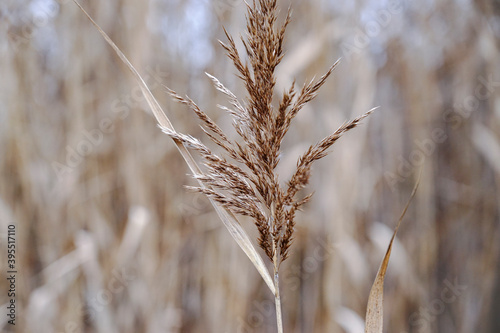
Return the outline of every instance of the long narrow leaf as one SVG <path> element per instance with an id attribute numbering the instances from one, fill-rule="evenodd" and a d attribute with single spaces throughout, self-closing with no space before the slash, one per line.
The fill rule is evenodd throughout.
<path id="1" fill-rule="evenodd" d="M 262 258 L 253 245 L 248 235 L 233 214 L 212 200 L 210 200 L 216 211 L 223 223 L 237 243 L 257 269 L 273 294 L 275 293 L 275 288 L 272 279 L 266 266 Z M 161 126 L 169 129 L 175 132 L 174 127 L 149 89 L 142 77 L 119 48 L 83 8 L 76 0 L 73 0 L 80 9 L 92 23 L 106 41 L 114 50 L 118 56 L 127 66 L 140 86 L 141 90 L 147 101 L 156 119 Z M 201 176 L 202 172 L 190 153 L 184 145 L 179 140 L 174 140 L 178 149 L 194 176 Z M 201 187 L 206 187 L 203 183 L 199 182 Z"/>
<path id="2" fill-rule="evenodd" d="M 411 195 L 399 219 L 382 262 L 380 266 L 373 285 L 370 291 L 367 308 L 365 323 L 365 333 L 383 333 L 383 293 L 384 281 L 392 249 L 393 242 L 396 236 L 402 220 L 410 204 L 416 193 L 420 180 L 422 169 L 421 169 L 417 180 Z"/>

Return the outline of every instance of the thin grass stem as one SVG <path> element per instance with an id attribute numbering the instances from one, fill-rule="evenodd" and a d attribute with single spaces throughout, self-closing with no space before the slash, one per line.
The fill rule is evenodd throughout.
<path id="1" fill-rule="evenodd" d="M 282 314 L 281 307 L 281 303 L 279 287 L 279 276 L 278 271 L 275 271 L 274 275 L 275 291 L 275 303 L 276 311 L 277 325 L 278 333 L 283 333 Z"/>

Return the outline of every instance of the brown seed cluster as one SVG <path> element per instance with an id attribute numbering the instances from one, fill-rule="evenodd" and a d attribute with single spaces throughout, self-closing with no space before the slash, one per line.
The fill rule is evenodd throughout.
<path id="1" fill-rule="evenodd" d="M 227 96 L 231 107 L 221 107 L 233 117 L 233 125 L 241 140 L 231 142 L 218 125 L 189 98 L 180 96 L 169 88 L 169 92 L 175 100 L 188 106 L 201 120 L 203 130 L 213 142 L 224 150 L 230 160 L 215 154 L 195 137 L 174 132 L 166 128 L 162 128 L 165 133 L 201 154 L 206 170 L 203 175 L 197 177 L 206 187 L 192 187 L 211 198 L 232 212 L 252 218 L 259 232 L 259 244 L 269 258 L 277 266 L 288 257 L 294 231 L 296 211 L 310 199 L 311 194 L 297 200 L 297 193 L 308 184 L 312 163 L 327 155 L 329 149 L 344 133 L 357 126 L 371 111 L 344 124 L 333 133 L 308 149 L 298 160 L 296 170 L 284 189 L 280 184 L 275 170 L 278 164 L 281 145 L 292 121 L 305 104 L 311 101 L 332 72 L 338 62 L 333 65 L 320 79 L 304 85 L 300 90 L 296 90 L 294 84 L 282 96 L 276 109 L 272 103 L 275 85 L 275 70 L 283 57 L 283 44 L 286 28 L 290 20 L 290 10 L 281 26 L 277 24 L 277 1 L 267 0 L 254 0 L 252 5 L 247 5 L 247 37 L 242 40 L 249 62 L 243 61 L 231 36 L 226 32 L 228 43 L 221 43 L 237 70 L 247 90 L 247 97 L 241 101 L 216 78 L 209 75 L 216 88 Z"/>

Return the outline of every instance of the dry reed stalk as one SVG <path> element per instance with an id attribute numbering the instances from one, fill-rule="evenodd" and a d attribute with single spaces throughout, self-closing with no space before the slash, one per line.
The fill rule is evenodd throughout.
<path id="1" fill-rule="evenodd" d="M 279 104 L 276 108 L 272 103 L 276 81 L 275 70 L 284 56 L 283 45 L 286 28 L 290 21 L 291 13 L 289 9 L 285 20 L 281 25 L 277 24 L 277 2 L 270 0 L 259 0 L 247 5 L 247 37 L 242 39 L 249 63 L 244 62 L 231 35 L 225 30 L 228 43 L 221 43 L 239 73 L 239 78 L 243 81 L 247 91 L 246 100 L 240 100 L 216 78 L 208 74 L 217 89 L 228 97 L 231 107 L 221 107 L 232 115 L 234 128 L 241 140 L 232 142 L 217 125 L 188 97 L 182 97 L 172 90 L 167 89 L 175 100 L 186 105 L 196 114 L 203 125 L 203 130 L 213 142 L 223 150 L 232 161 L 214 154 L 210 149 L 196 138 L 176 132 L 169 128 L 160 125 L 163 131 L 174 139 L 197 151 L 203 158 L 206 171 L 201 175 L 193 175 L 206 186 L 202 187 L 188 187 L 204 194 L 234 214 L 252 217 L 259 232 L 259 244 L 273 265 L 276 310 L 278 331 L 283 332 L 281 313 L 281 301 L 279 287 L 279 268 L 282 262 L 288 258 L 295 225 L 295 212 L 311 199 L 311 194 L 297 198 L 298 193 L 308 184 L 313 163 L 327 155 L 329 149 L 343 134 L 357 126 L 372 110 L 340 126 L 336 131 L 308 149 L 297 161 L 297 167 L 284 189 L 281 185 L 275 170 L 278 164 L 282 141 L 289 129 L 292 121 L 305 104 L 314 99 L 320 89 L 337 65 L 338 61 L 318 80 L 313 80 L 303 86 L 300 90 L 296 90 L 294 84 L 282 96 Z"/>
<path id="2" fill-rule="evenodd" d="M 288 258 L 295 227 L 295 213 L 311 199 L 312 194 L 297 198 L 298 194 L 308 184 L 313 163 L 327 155 L 330 148 L 342 135 L 359 125 L 374 109 L 341 125 L 336 131 L 310 147 L 297 161 L 297 168 L 283 188 L 275 171 L 278 165 L 282 142 L 293 120 L 305 105 L 314 99 L 320 89 L 337 65 L 337 60 L 320 79 L 304 84 L 298 91 L 294 83 L 283 94 L 277 107 L 272 104 L 276 82 L 275 71 L 284 56 L 283 45 L 286 28 L 290 21 L 291 13 L 290 9 L 282 25 L 277 24 L 277 0 L 254 0 L 251 5 L 247 3 L 247 38 L 242 40 L 248 59 L 248 64 L 242 60 L 234 40 L 225 29 L 228 44 L 220 42 L 238 71 L 247 91 L 247 97 L 241 101 L 215 77 L 207 74 L 218 90 L 228 97 L 231 107 L 220 107 L 234 117 L 233 125 L 240 139 L 231 141 L 218 125 L 190 98 L 181 96 L 171 89 L 167 88 L 173 99 L 188 106 L 198 117 L 207 136 L 226 153 L 229 158 L 218 156 L 197 138 L 177 132 L 139 74 L 120 50 L 89 15 L 85 13 L 135 76 L 163 132 L 171 137 L 201 186 L 187 187 L 208 196 L 229 231 L 257 268 L 275 296 L 276 313 L 278 332 L 283 332 L 279 278 L 279 269 L 282 262 Z M 253 219 L 259 233 L 258 243 L 273 265 L 273 279 L 271 280 L 259 254 L 255 251 L 246 233 L 233 215 L 249 216 Z M 201 155 L 206 170 L 202 171 L 185 147 L 190 148 Z"/>

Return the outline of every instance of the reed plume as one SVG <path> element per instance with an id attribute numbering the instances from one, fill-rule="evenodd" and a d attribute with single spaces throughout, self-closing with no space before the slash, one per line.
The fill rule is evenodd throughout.
<path id="1" fill-rule="evenodd" d="M 240 139 L 231 140 L 213 120 L 189 97 L 183 97 L 167 87 L 170 94 L 175 100 L 188 106 L 201 121 L 203 130 L 213 143 L 222 148 L 226 156 L 217 155 L 198 139 L 160 125 L 163 131 L 177 141 L 198 152 L 202 156 L 205 169 L 203 175 L 193 175 L 205 186 L 189 187 L 206 195 L 234 214 L 247 216 L 253 219 L 259 233 L 259 245 L 273 264 L 276 304 L 279 332 L 283 331 L 281 325 L 278 271 L 281 263 L 288 258 L 294 232 L 296 212 L 311 199 L 312 194 L 299 197 L 299 192 L 308 184 L 313 163 L 327 155 L 330 148 L 343 134 L 357 126 L 372 110 L 343 124 L 333 133 L 310 147 L 297 161 L 297 168 L 284 187 L 280 183 L 276 170 L 279 160 L 282 142 L 293 120 L 305 105 L 314 99 L 320 89 L 336 67 L 338 60 L 319 80 L 313 80 L 296 90 L 294 83 L 283 93 L 277 106 L 273 105 L 276 81 L 275 71 L 284 56 L 283 46 L 286 29 L 291 17 L 290 9 L 283 23 L 277 24 L 277 0 L 254 0 L 252 4 L 247 4 L 247 35 L 242 40 L 248 61 L 244 62 L 231 35 L 224 29 L 228 42 L 220 42 L 233 63 L 247 91 L 247 96 L 240 100 L 214 76 L 207 74 L 217 89 L 227 97 L 230 107 L 220 106 L 233 117 L 233 125 Z"/>
<path id="2" fill-rule="evenodd" d="M 319 80 L 308 82 L 298 92 L 293 84 L 282 96 L 279 104 L 276 108 L 272 102 L 276 80 L 275 70 L 283 57 L 283 44 L 286 28 L 290 20 L 290 9 L 285 20 L 277 29 L 277 2 L 272 0 L 258 0 L 247 6 L 247 38 L 242 40 L 249 62 L 244 64 L 233 39 L 225 29 L 228 43 L 220 42 L 232 61 L 245 85 L 248 94 L 244 100 L 240 100 L 215 77 L 207 74 L 218 90 L 228 97 L 231 107 L 219 106 L 233 117 L 233 126 L 241 140 L 230 140 L 218 125 L 189 97 L 183 97 L 167 87 L 170 94 L 175 100 L 188 106 L 196 115 L 202 123 L 202 129 L 211 140 L 225 152 L 227 156 L 220 156 L 214 153 L 198 139 L 188 135 L 182 134 L 160 125 L 165 133 L 196 151 L 202 156 L 206 170 L 202 176 L 194 176 L 208 187 L 187 187 L 207 195 L 235 214 L 251 217 L 254 221 L 260 235 L 259 244 L 270 260 L 278 266 L 288 257 L 295 223 L 295 212 L 311 199 L 312 193 L 298 199 L 296 194 L 308 184 L 313 163 L 327 155 L 329 149 L 343 134 L 357 126 L 372 110 L 343 124 L 333 133 L 310 147 L 297 161 L 297 168 L 284 188 L 280 184 L 276 170 L 279 160 L 282 142 L 290 127 L 292 121 L 302 108 L 316 97 L 318 91 L 336 67 L 338 60 Z"/>

